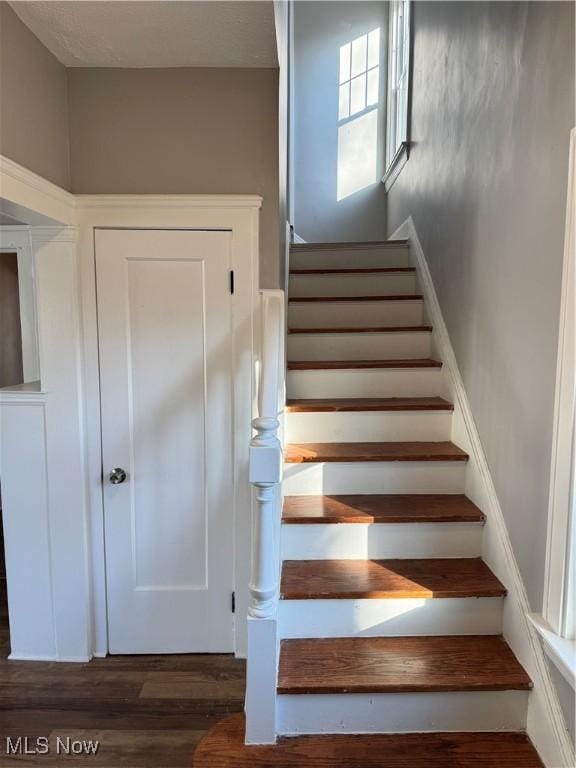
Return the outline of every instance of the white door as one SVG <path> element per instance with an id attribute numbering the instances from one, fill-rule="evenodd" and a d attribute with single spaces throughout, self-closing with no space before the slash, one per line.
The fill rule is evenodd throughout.
<path id="1" fill-rule="evenodd" d="M 233 648 L 232 584 L 233 572 L 231 363 L 230 232 L 173 230 L 96 230 L 97 301 L 100 362 L 109 648 L 111 653 L 230 652 Z"/>

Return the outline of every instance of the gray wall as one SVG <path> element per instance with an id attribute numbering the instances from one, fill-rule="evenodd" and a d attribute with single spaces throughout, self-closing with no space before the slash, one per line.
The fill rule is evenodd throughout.
<path id="1" fill-rule="evenodd" d="M 261 219 L 261 284 L 270 288 L 279 285 L 278 168 L 278 71 L 271 69 L 186 68 L 174 69 L 94 69 L 74 68 L 69 70 L 69 91 L 72 185 L 73 193 L 195 194 L 254 193 L 264 197 Z"/>
<path id="2" fill-rule="evenodd" d="M 58 185 L 75 193 L 231 194 L 236 193 L 260 194 L 265 198 L 261 214 L 261 286 L 275 287 L 281 284 L 283 265 L 279 254 L 278 181 L 278 71 L 274 69 L 185 68 L 173 69 L 65 69 L 5 3 L 0 0 L 0 153 Z"/>
<path id="3" fill-rule="evenodd" d="M 542 609 L 549 481 L 570 129 L 574 124 L 574 5 L 550 2 L 416 2 L 414 16 L 415 27 L 412 132 L 415 148 L 388 197 L 389 233 L 412 214 L 429 265 L 533 611 Z"/>
<path id="4" fill-rule="evenodd" d="M 294 152 L 295 158 L 294 223 L 296 234 L 308 241 L 359 241 L 385 238 L 385 194 L 380 180 L 384 172 L 385 100 L 385 63 L 388 5 L 384 2 L 363 2 L 359 0 L 344 2 L 319 2 L 297 0 L 294 10 Z M 377 154 L 374 166 L 374 183 L 338 201 L 337 196 L 337 178 L 339 162 L 338 143 L 340 125 L 338 105 L 340 46 L 376 28 L 381 28 L 381 67 Z M 360 157 L 367 152 L 360 139 L 357 148 Z"/>
<path id="5" fill-rule="evenodd" d="M 389 234 L 411 214 L 423 245 L 513 545 L 533 610 L 541 611 L 545 566 L 548 498 L 570 129 L 574 126 L 574 5 L 561 2 L 416 2 L 414 12 L 414 67 L 411 133 L 414 144 L 409 160 L 388 196 Z M 574 692 L 550 664 L 553 679 L 572 739 L 574 735 Z"/>
<path id="6" fill-rule="evenodd" d="M 61 187 L 69 188 L 70 179 L 69 168 L 67 95 L 67 83 L 66 70 L 27 28 L 5 2 L 0 2 L 0 153 Z"/>

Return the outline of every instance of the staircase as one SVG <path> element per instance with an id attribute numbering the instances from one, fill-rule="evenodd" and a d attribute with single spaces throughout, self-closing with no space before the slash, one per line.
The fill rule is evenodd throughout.
<path id="1" fill-rule="evenodd" d="M 507 591 L 480 557 L 484 515 L 464 494 L 467 454 L 451 441 L 452 404 L 445 398 L 442 364 L 435 356 L 433 335 L 406 241 L 370 244 L 304 244 L 291 247 L 287 350 L 288 359 L 281 589 L 277 727 L 281 734 L 524 731 L 530 680 L 502 636 L 502 605 Z"/>
<path id="2" fill-rule="evenodd" d="M 253 422 L 258 434 L 252 441 L 252 481 L 258 489 L 249 631 L 246 741 L 242 720 L 237 715 L 218 725 L 197 751 L 195 766 L 215 768 L 269 766 L 332 766 L 374 768 L 535 768 L 543 765 L 524 731 L 531 680 L 502 636 L 502 612 L 507 590 L 481 558 L 484 514 L 465 494 L 468 454 L 452 441 L 454 409 L 449 393 L 406 240 L 377 243 L 292 245 L 289 285 L 281 553 L 276 554 L 274 527 L 279 511 L 274 490 L 282 477 L 274 397 L 277 364 L 264 365 L 259 419 Z M 267 337 L 269 360 L 277 343 L 280 309 L 267 318 L 265 302 L 263 326 L 275 326 Z M 279 599 L 278 590 L 278 559 L 281 563 Z"/>

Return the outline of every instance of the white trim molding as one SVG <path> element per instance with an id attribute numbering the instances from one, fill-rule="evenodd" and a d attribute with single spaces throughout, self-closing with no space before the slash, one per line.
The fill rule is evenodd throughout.
<path id="1" fill-rule="evenodd" d="M 433 344 L 443 363 L 444 396 L 453 401 L 455 407 L 451 439 L 470 455 L 466 471 L 465 494 L 480 507 L 487 517 L 483 537 L 483 558 L 509 591 L 504 602 L 503 633 L 513 651 L 530 676 L 534 686 L 529 696 L 526 730 L 547 768 L 572 768 L 574 764 L 574 749 L 567 731 L 559 701 L 546 661 L 546 657 L 537 632 L 529 618 L 530 608 L 526 591 L 514 553 L 504 517 L 494 486 L 489 468 L 433 283 L 432 277 L 413 221 L 411 216 L 389 237 L 393 239 L 408 239 L 434 332 Z"/>
<path id="2" fill-rule="evenodd" d="M 239 194 L 235 195 L 135 195 L 126 194 L 122 195 L 75 195 L 75 206 L 79 209 L 109 209 L 113 208 L 136 209 L 144 208 L 149 209 L 188 209 L 192 207 L 197 208 L 226 209 L 260 208 L 262 204 L 262 197 L 258 195 Z"/>
<path id="3" fill-rule="evenodd" d="M 74 210 L 75 206 L 75 196 L 4 156 L 0 154 L 0 202 L 2 212 L 13 218 L 34 226 L 61 224 L 74 224 L 75 218 Z"/>

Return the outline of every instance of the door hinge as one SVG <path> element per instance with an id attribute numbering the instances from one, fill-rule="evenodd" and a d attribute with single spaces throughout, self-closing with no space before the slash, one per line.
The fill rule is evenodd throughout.
<path id="1" fill-rule="evenodd" d="M 230 288 L 230 293 L 234 295 L 234 270 L 230 270 L 229 276 L 230 284 L 229 282 Z"/>
<path id="2" fill-rule="evenodd" d="M 231 609 L 232 613 L 235 613 L 236 611 L 236 603 L 235 592 L 232 592 L 231 597 Z"/>

